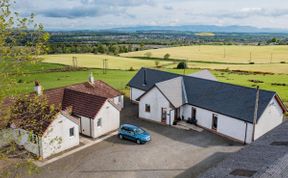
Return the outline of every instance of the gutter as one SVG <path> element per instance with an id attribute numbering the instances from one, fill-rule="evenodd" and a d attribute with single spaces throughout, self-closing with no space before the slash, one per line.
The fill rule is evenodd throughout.
<path id="1" fill-rule="evenodd" d="M 247 130 L 248 126 L 247 122 L 244 123 L 246 124 L 245 131 L 244 144 L 245 146 L 246 144 L 247 134 Z"/>

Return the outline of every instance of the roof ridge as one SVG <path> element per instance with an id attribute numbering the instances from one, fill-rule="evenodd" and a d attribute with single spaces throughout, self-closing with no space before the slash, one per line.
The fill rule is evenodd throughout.
<path id="1" fill-rule="evenodd" d="M 184 104 L 188 103 L 187 92 L 186 94 L 186 89 L 183 77 L 181 77 L 181 84 L 183 85 L 181 85 L 184 97 L 184 103 L 182 104 Z"/>
<path id="2" fill-rule="evenodd" d="M 64 93 L 65 95 L 65 90 L 68 90 L 73 91 L 79 93 L 90 95 L 100 97 L 106 99 L 108 99 L 108 97 L 101 96 L 96 94 L 92 94 L 87 92 L 84 92 L 76 90 L 69 88 L 64 88 Z"/>
<path id="3" fill-rule="evenodd" d="M 192 78 L 200 80 L 204 80 L 205 81 L 219 83 L 227 85 L 235 86 L 243 88 L 252 89 L 256 89 L 252 87 L 243 86 L 235 84 L 228 83 L 219 81 L 207 80 L 208 79 L 199 78 L 191 76 L 183 75 L 184 74 L 179 74 L 171 72 L 159 70 L 150 68 L 144 68 L 144 67 L 139 70 L 140 71 L 142 69 L 147 69 L 149 70 L 162 72 L 167 73 L 173 74 L 184 77 L 185 78 Z M 264 91 L 276 93 L 275 91 L 270 90 L 260 89 L 260 91 Z"/>

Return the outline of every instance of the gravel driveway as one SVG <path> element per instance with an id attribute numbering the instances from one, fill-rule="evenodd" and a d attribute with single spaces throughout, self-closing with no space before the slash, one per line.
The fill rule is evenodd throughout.
<path id="1" fill-rule="evenodd" d="M 160 177 L 194 177 L 198 175 L 202 172 L 215 165 L 226 157 L 232 152 L 238 151 L 243 146 L 206 131 L 199 132 L 193 131 L 189 131 L 141 120 L 137 118 L 137 106 L 126 103 L 126 107 L 121 114 L 121 123 L 131 123 L 139 125 L 151 133 L 152 141 L 144 145 L 137 145 L 136 143 L 125 140 L 121 140 L 115 136 L 95 145 L 69 156 L 41 168 L 40 174 L 33 176 L 44 178 L 73 177 L 77 178 L 81 177 L 86 178 L 93 177 L 114 178 L 145 177 L 149 178 Z"/>

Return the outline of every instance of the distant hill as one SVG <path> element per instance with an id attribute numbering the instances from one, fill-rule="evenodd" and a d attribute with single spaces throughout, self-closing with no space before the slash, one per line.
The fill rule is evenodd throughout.
<path id="1" fill-rule="evenodd" d="M 260 28 L 248 26 L 226 26 L 206 25 L 185 25 L 181 26 L 143 26 L 129 27 L 117 28 L 107 29 L 110 31 L 126 32 L 130 32 L 157 31 L 171 31 L 192 32 L 216 32 L 221 33 L 219 32 L 227 33 L 231 33 L 229 32 L 236 33 L 288 33 L 288 29 L 282 29 L 264 28 Z"/>

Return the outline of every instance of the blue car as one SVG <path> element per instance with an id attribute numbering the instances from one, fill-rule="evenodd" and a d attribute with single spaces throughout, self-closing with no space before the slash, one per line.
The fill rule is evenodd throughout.
<path id="1" fill-rule="evenodd" d="M 130 139 L 128 140 L 136 141 L 137 144 L 143 144 L 150 141 L 151 139 L 151 138 L 150 134 L 143 129 L 134 125 L 128 124 L 124 124 L 120 126 L 118 135 L 120 139 Z"/>

